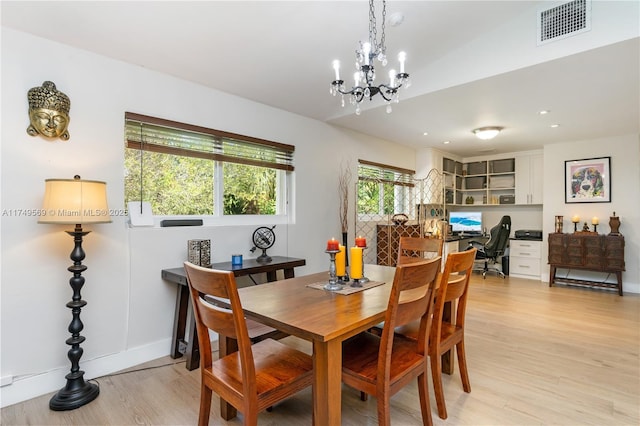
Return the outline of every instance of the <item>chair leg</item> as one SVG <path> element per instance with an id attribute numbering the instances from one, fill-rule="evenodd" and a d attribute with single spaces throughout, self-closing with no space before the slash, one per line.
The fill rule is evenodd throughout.
<path id="1" fill-rule="evenodd" d="M 433 422 L 432 420 L 430 404 L 426 370 L 425 373 L 418 377 L 418 388 L 419 392 L 420 402 L 423 424 L 425 426 L 432 426 Z"/>
<path id="2" fill-rule="evenodd" d="M 377 403 L 378 425 L 381 426 L 391 426 L 390 415 L 390 407 L 389 395 L 377 395 Z"/>
<path id="3" fill-rule="evenodd" d="M 367 401 L 368 399 L 368 394 L 365 392 L 361 391 L 360 393 L 360 397 L 361 401 Z"/>
<path id="4" fill-rule="evenodd" d="M 208 426 L 209 422 L 210 413 L 211 407 L 212 394 L 212 390 L 208 388 L 203 384 L 201 386 L 201 393 L 199 414 L 198 423 L 199 426 Z"/>
<path id="5" fill-rule="evenodd" d="M 446 406 L 444 398 L 443 386 L 442 381 L 442 371 L 441 358 L 440 354 L 433 353 L 430 357 L 431 364 L 432 378 L 439 417 L 443 419 L 447 419 L 447 413 Z"/>
<path id="6" fill-rule="evenodd" d="M 466 355 L 465 351 L 464 340 L 461 340 L 456 346 L 456 351 L 459 367 L 463 389 L 466 393 L 470 393 L 471 391 L 470 383 L 466 361 Z"/>

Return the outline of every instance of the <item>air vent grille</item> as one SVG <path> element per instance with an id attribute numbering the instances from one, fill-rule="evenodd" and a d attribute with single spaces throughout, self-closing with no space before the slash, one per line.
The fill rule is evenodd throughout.
<path id="1" fill-rule="evenodd" d="M 538 44 L 544 44 L 553 41 L 582 33 L 591 30 L 591 0 L 574 0 L 557 6 L 539 11 L 538 16 Z"/>

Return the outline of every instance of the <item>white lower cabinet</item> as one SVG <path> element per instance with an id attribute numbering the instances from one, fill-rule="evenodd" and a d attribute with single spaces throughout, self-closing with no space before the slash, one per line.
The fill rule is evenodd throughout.
<path id="1" fill-rule="evenodd" d="M 541 266 L 541 251 L 542 241 L 526 240 L 511 239 L 509 249 L 509 275 L 516 277 L 534 279 L 540 280 Z"/>

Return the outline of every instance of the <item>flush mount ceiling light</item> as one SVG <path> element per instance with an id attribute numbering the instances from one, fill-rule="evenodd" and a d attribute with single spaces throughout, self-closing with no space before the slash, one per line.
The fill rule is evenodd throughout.
<path id="1" fill-rule="evenodd" d="M 498 135 L 498 134 L 503 128 L 504 127 L 491 126 L 489 127 L 483 127 L 472 130 L 472 134 L 473 133 L 480 139 L 484 140 L 488 140 L 493 138 Z"/>

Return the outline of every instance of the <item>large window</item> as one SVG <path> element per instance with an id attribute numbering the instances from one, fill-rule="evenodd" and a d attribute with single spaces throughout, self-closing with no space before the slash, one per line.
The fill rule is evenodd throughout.
<path id="1" fill-rule="evenodd" d="M 412 193 L 414 186 L 412 182 L 414 171 L 371 162 L 359 159 L 358 172 L 358 192 L 357 202 L 359 215 L 390 215 L 410 211 L 409 201 L 413 199 Z"/>
<path id="2" fill-rule="evenodd" d="M 126 112 L 125 117 L 126 148 L 125 153 L 125 202 L 142 200 L 150 202 L 154 215 L 168 216 L 183 215 L 280 215 L 286 213 L 287 183 L 289 175 L 293 170 L 293 146 L 172 121 Z"/>

